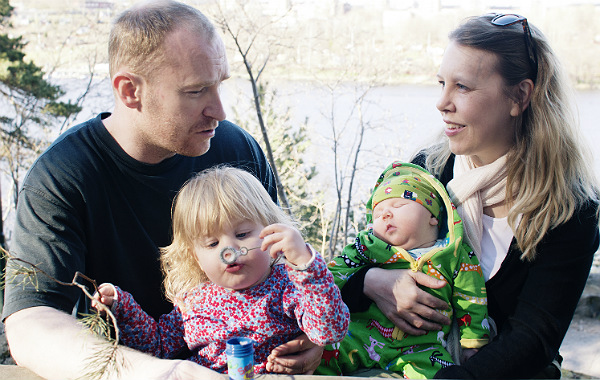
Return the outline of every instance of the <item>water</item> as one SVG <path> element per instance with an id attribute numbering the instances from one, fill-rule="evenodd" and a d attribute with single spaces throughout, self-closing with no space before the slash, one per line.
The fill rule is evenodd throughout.
<path id="1" fill-rule="evenodd" d="M 374 183 L 381 169 L 394 160 L 408 160 L 415 152 L 431 144 L 442 131 L 441 117 L 435 106 L 440 89 L 437 85 L 411 85 L 369 87 L 346 83 L 333 88 L 320 83 L 304 81 L 293 82 L 269 83 L 269 89 L 277 92 L 273 106 L 280 115 L 289 109 L 291 116 L 288 128 L 296 128 L 307 120 L 311 146 L 305 161 L 315 164 L 320 174 L 318 179 L 325 188 L 331 188 L 334 184 L 333 125 L 339 141 L 338 158 L 338 170 L 347 175 L 353 162 L 360 114 L 356 104 L 357 98 L 366 92 L 362 105 L 362 119 L 367 126 L 364 140 L 358 160 L 359 164 L 356 193 L 358 197 L 365 197 Z M 575 92 L 582 133 L 593 154 L 592 167 L 600 179 L 600 129 L 596 127 L 595 117 L 600 100 L 600 90 Z M 252 92 L 248 81 L 244 79 L 230 79 L 223 84 L 223 100 L 229 120 L 244 125 L 244 120 L 235 120 L 236 113 L 246 120 L 257 118 L 251 98 Z M 114 103 L 108 80 L 104 79 L 94 85 L 76 122 L 86 120 L 103 111 L 110 111 Z M 67 97 L 78 96 L 84 84 L 84 80 L 65 80 L 60 84 L 67 92 Z M 251 132 L 259 139 L 261 133 Z"/>
<path id="2" fill-rule="evenodd" d="M 440 89 L 437 85 L 408 85 L 369 87 L 347 83 L 332 88 L 321 83 L 304 81 L 293 82 L 269 83 L 269 89 L 277 92 L 273 106 L 278 113 L 283 114 L 288 108 L 290 112 L 289 128 L 296 128 L 307 119 L 311 146 L 306 158 L 307 163 L 315 164 L 319 174 L 315 181 L 315 192 L 325 192 L 325 208 L 332 212 L 335 202 L 335 156 L 332 148 L 336 135 L 338 142 L 337 171 L 344 182 L 344 190 L 348 187 L 350 170 L 353 163 L 359 128 L 358 121 L 361 117 L 366 127 L 363 144 L 358 159 L 357 172 L 352 192 L 353 206 L 360 210 L 361 203 L 365 202 L 381 170 L 393 160 L 409 160 L 414 153 L 432 143 L 442 130 L 441 117 L 435 106 Z M 590 164 L 600 179 L 600 130 L 595 127 L 595 114 L 600 101 L 600 91 L 577 91 L 576 96 L 582 134 L 592 150 L 593 159 Z M 223 84 L 222 94 L 229 120 L 244 125 L 243 120 L 235 120 L 235 114 L 242 115 L 240 119 L 255 119 L 256 115 L 251 98 L 252 92 L 248 81 L 244 79 L 230 79 Z M 93 117 L 100 112 L 112 110 L 114 102 L 108 80 L 104 79 L 94 84 L 76 121 L 80 122 Z M 59 83 L 67 92 L 66 98 L 79 96 L 86 81 L 73 79 Z M 359 109 L 356 100 L 366 93 Z M 250 131 L 259 139 L 260 133 Z"/>
<path id="3" fill-rule="evenodd" d="M 365 98 L 363 105 L 363 120 L 369 123 L 362 152 L 359 158 L 359 182 L 362 190 L 371 188 L 380 171 L 390 162 L 396 159 L 408 160 L 415 152 L 431 144 L 442 131 L 441 117 L 435 106 L 440 89 L 437 85 L 400 85 L 371 88 Z M 357 98 L 356 87 L 350 84 L 345 84 L 333 91 L 323 85 L 306 82 L 289 82 L 270 86 L 277 89 L 277 105 L 282 111 L 288 106 L 292 113 L 290 129 L 308 119 L 312 148 L 308 160 L 312 159 L 321 174 L 320 179 L 325 186 L 332 186 L 334 155 L 332 149 L 333 143 L 332 120 L 331 115 L 335 116 L 335 127 L 340 138 L 341 150 L 339 161 L 342 168 L 352 161 L 351 153 L 358 128 L 358 115 L 354 106 Z M 600 179 L 600 130 L 596 128 L 595 115 L 600 104 L 600 91 L 577 91 L 576 98 L 582 133 L 593 154 L 592 166 L 596 174 Z M 225 104 L 236 95 L 251 93 L 246 82 L 239 80 L 228 83 L 224 92 Z M 254 117 L 254 111 L 248 104 L 248 117 Z M 236 99 L 235 103 L 239 109 L 241 101 Z M 358 91 L 359 95 L 365 92 L 363 88 Z"/>

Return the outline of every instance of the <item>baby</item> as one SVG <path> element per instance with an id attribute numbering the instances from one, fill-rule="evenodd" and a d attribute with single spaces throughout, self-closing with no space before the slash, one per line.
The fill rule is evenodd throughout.
<path id="1" fill-rule="evenodd" d="M 380 175 L 367 205 L 367 229 L 359 233 L 354 243 L 346 246 L 342 253 L 329 264 L 337 285 L 342 289 L 349 277 L 365 266 L 422 271 L 448 283 L 441 289 L 426 289 L 451 305 L 446 314 L 457 319 L 460 331 L 460 344 L 463 348 L 463 359 L 470 357 L 482 346 L 488 342 L 489 327 L 487 317 L 487 301 L 483 276 L 477 259 L 462 238 L 462 222 L 441 183 L 425 170 L 415 165 L 395 161 Z M 399 329 L 373 304 L 365 305 L 364 311 L 352 313 L 348 334 L 341 343 L 327 347 L 317 373 L 331 375 L 349 374 L 360 368 L 378 368 L 402 373 L 405 378 L 432 378 L 439 369 L 453 363 L 451 355 L 446 349 L 450 326 L 445 326 L 442 331 L 433 331 L 421 336 L 410 336 Z M 440 230 L 448 233 L 440 236 Z"/>

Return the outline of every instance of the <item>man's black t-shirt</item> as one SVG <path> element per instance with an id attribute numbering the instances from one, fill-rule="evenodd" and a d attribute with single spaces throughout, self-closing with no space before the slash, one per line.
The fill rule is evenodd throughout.
<path id="1" fill-rule="evenodd" d="M 131 293 L 147 313 L 155 318 L 172 310 L 172 306 L 163 296 L 158 248 L 171 244 L 171 211 L 173 198 L 184 183 L 195 173 L 216 165 L 225 164 L 246 169 L 259 179 L 276 202 L 276 186 L 272 171 L 256 141 L 238 126 L 225 121 L 220 123 L 207 153 L 198 157 L 174 156 L 154 165 L 138 162 L 125 153 L 100 121 L 110 114 L 101 114 L 95 118 L 72 128 L 59 137 L 36 161 L 27 175 L 20 191 L 10 254 L 36 265 L 60 281 L 71 282 L 77 270 L 99 283 L 108 282 L 117 284 Z M 19 280 L 7 282 L 3 318 L 22 309 L 35 306 L 50 306 L 70 313 L 76 310 L 83 311 L 89 306 L 77 300 L 86 300 L 79 289 L 58 284 L 42 274 L 37 274 L 38 288 L 20 285 Z"/>

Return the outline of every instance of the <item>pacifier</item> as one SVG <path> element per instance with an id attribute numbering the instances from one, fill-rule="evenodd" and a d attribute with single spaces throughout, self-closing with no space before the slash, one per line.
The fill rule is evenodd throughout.
<path id="1" fill-rule="evenodd" d="M 242 247 L 238 250 L 229 246 L 222 249 L 220 253 L 220 257 L 223 263 L 228 265 L 235 263 L 240 256 L 245 256 L 251 250 L 260 248 L 261 247 L 248 248 Z"/>

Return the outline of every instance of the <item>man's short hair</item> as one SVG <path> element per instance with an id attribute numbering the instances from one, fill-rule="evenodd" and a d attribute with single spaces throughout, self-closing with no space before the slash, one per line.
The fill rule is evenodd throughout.
<path id="1" fill-rule="evenodd" d="M 147 78 L 151 72 L 165 63 L 166 59 L 163 53 L 163 42 L 168 34 L 178 28 L 183 26 L 206 36 L 210 39 L 215 35 L 215 28 L 205 15 L 198 10 L 188 5 L 174 1 L 166 1 L 152 1 L 139 4 L 128 9 L 116 18 L 110 33 L 108 50 L 109 64 L 109 70 L 111 78 L 119 70 L 120 66 L 125 65 L 133 72 Z"/>

